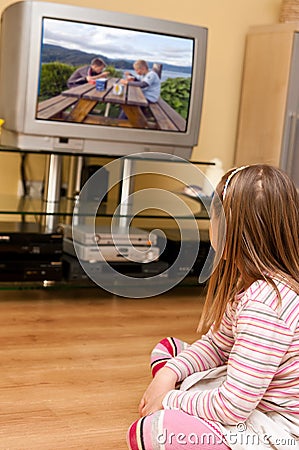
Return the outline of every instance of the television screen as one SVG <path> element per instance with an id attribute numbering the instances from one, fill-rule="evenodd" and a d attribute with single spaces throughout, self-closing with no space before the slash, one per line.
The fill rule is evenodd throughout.
<path id="1" fill-rule="evenodd" d="M 0 81 L 0 116 L 5 122 L 2 129 L 1 144 L 30 150 L 109 155 L 122 155 L 144 152 L 164 152 L 189 158 L 193 147 L 198 141 L 203 99 L 207 44 L 207 29 L 203 27 L 123 13 L 32 0 L 18 2 L 7 6 L 1 18 Z"/>
<path id="2" fill-rule="evenodd" d="M 187 127 L 192 81 L 194 46 L 194 39 L 139 30 L 49 18 L 45 17 L 43 21 L 43 29 L 41 47 L 41 61 L 39 79 L 39 88 L 36 118 L 40 120 L 62 120 L 97 125 L 158 129 L 164 131 L 185 132 Z M 175 120 L 167 122 L 155 112 L 164 102 L 169 111 L 173 110 L 173 116 L 179 115 L 176 127 Z M 52 106 L 56 103 L 57 107 Z"/>

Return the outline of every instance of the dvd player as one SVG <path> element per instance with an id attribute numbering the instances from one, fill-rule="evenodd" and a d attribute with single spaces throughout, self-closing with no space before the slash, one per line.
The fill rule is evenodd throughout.
<path id="1" fill-rule="evenodd" d="M 86 246 L 98 244 L 99 245 L 121 245 L 148 246 L 157 244 L 157 236 L 153 233 L 141 229 L 135 228 L 113 227 L 113 229 L 109 226 L 100 226 L 92 227 L 89 225 L 80 225 L 72 227 L 71 225 L 66 225 L 62 224 L 60 226 L 63 231 L 65 238 L 72 239 Z"/>
<path id="2" fill-rule="evenodd" d="M 131 245 L 125 245 L 121 244 L 120 246 L 104 245 L 93 245 L 91 246 L 83 245 L 77 242 L 75 244 L 71 239 L 65 238 L 63 240 L 63 248 L 64 252 L 73 256 L 76 256 L 83 261 L 106 261 L 110 262 L 123 261 L 132 261 L 140 263 L 146 263 L 157 260 L 159 257 L 160 251 L 159 247 L 141 246 L 135 247 Z"/>

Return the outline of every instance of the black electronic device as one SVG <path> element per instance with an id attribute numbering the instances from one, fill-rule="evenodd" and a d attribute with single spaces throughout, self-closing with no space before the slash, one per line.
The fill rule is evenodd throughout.
<path id="1" fill-rule="evenodd" d="M 6 261 L 0 261 L 0 281 L 2 282 L 15 281 L 13 282 L 30 281 L 62 281 L 62 261 L 52 261 L 30 260 L 8 260 Z"/>
<path id="2" fill-rule="evenodd" d="M 160 260 L 168 263 L 170 268 L 170 276 L 176 277 L 181 275 L 196 276 L 198 277 L 207 259 L 210 248 L 209 234 L 207 230 L 200 230 L 200 241 L 198 253 L 195 262 L 191 265 L 189 254 L 193 253 L 194 243 L 194 238 L 184 239 L 184 245 L 181 247 L 181 240 L 180 231 L 175 229 L 164 229 L 167 240 L 165 248 L 160 256 Z M 182 252 L 179 258 L 180 264 L 174 264 L 179 255 L 182 247 Z"/>
<path id="3" fill-rule="evenodd" d="M 107 267 L 107 263 L 103 262 L 94 262 L 92 263 L 84 262 L 84 267 L 88 270 L 85 271 L 76 257 L 66 254 L 64 254 L 62 258 L 63 268 L 63 276 L 68 281 L 86 281 L 91 282 L 87 273 L 96 277 L 99 273 L 105 277 L 112 275 L 106 273 Z M 161 278 L 169 275 L 162 274 L 168 269 L 168 264 L 164 261 L 156 261 L 154 262 L 146 263 L 124 262 L 119 262 L 115 263 L 111 262 L 108 264 L 119 273 L 123 274 L 129 277 L 142 278 L 149 278 L 161 274 Z"/>
<path id="4" fill-rule="evenodd" d="M 28 259 L 32 258 L 36 259 L 55 260 L 61 259 L 62 251 L 62 243 L 63 237 L 62 233 L 46 231 L 45 228 L 37 223 L 29 222 L 0 222 L 0 260 L 14 259 L 18 258 L 23 259 Z"/>

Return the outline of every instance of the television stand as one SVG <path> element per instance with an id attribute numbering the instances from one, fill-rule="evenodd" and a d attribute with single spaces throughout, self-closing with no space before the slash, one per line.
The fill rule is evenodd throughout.
<path id="1" fill-rule="evenodd" d="M 167 231 L 168 242 L 167 255 L 171 255 L 171 247 L 178 248 L 178 240 L 169 238 L 171 229 L 175 233 L 181 232 L 181 241 L 188 241 L 187 248 L 193 249 L 193 245 L 189 241 L 188 234 L 193 225 L 200 230 L 200 239 L 204 238 L 202 232 L 208 229 L 209 215 L 199 198 L 192 198 L 184 194 L 181 180 L 185 180 L 185 185 L 199 185 L 201 181 L 199 177 L 200 172 L 196 168 L 205 170 L 212 163 L 206 162 L 191 162 L 169 155 L 155 154 L 132 155 L 121 157 L 87 155 L 83 156 L 92 159 L 91 163 L 104 167 L 109 173 L 107 198 L 98 205 L 96 201 L 82 200 L 79 211 L 76 216 L 77 198 L 79 194 L 83 161 L 82 155 L 47 153 L 49 154 L 32 152 L 36 158 L 41 158 L 40 167 L 45 166 L 45 188 L 42 198 L 34 198 L 27 195 L 20 197 L 5 193 L 0 194 L 0 214 L 8 220 L 14 215 L 13 222 L 26 226 L 33 223 L 40 226 L 40 232 L 44 230 L 49 233 L 57 231 L 57 225 L 62 224 L 71 225 L 75 217 L 80 223 L 89 225 L 96 222 L 96 226 L 119 225 L 125 228 L 131 227 L 146 230 L 158 229 Z M 67 195 L 61 196 L 61 180 L 63 173 L 61 166 L 68 163 Z M 83 279 L 78 279 L 77 283 L 63 276 L 62 281 L 55 281 L 55 285 L 86 287 Z M 7 283 L 3 281 L 0 285 L 0 290 L 22 287 L 25 281 Z M 25 283 L 27 287 L 43 287 L 44 283 L 30 280 Z M 21 150 L 4 147 L 0 147 L 1 153 L 21 153 Z M 189 278 L 183 283 L 194 286 L 199 280 Z M 19 161 L 17 157 L 14 173 L 18 172 Z M 156 270 L 156 266 L 152 264 L 145 269 Z M 138 277 L 143 278 L 147 275 L 141 270 Z M 175 270 L 186 270 L 187 277 L 188 267 L 180 267 Z M 146 201 L 138 194 L 147 194 Z M 32 255 L 31 260 L 36 260 L 36 256 Z M 136 264 L 133 268 L 136 272 Z"/>

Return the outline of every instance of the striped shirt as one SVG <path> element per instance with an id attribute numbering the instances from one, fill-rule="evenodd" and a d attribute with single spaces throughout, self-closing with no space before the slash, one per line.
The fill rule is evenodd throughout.
<path id="1" fill-rule="evenodd" d="M 246 291 L 237 296 L 233 304 L 228 305 L 218 332 L 213 330 L 213 326 L 204 336 L 166 364 L 170 368 L 177 374 L 179 382 L 194 373 L 227 364 L 227 375 L 224 382 L 215 389 L 188 391 L 172 390 L 164 398 L 163 403 L 164 409 L 178 409 L 192 415 L 219 422 L 226 425 L 232 425 L 245 421 L 255 409 L 266 413 L 274 411 L 283 414 L 299 415 L 299 296 L 283 282 L 275 280 L 282 300 L 279 306 L 276 291 L 265 281 L 257 280 Z"/>

